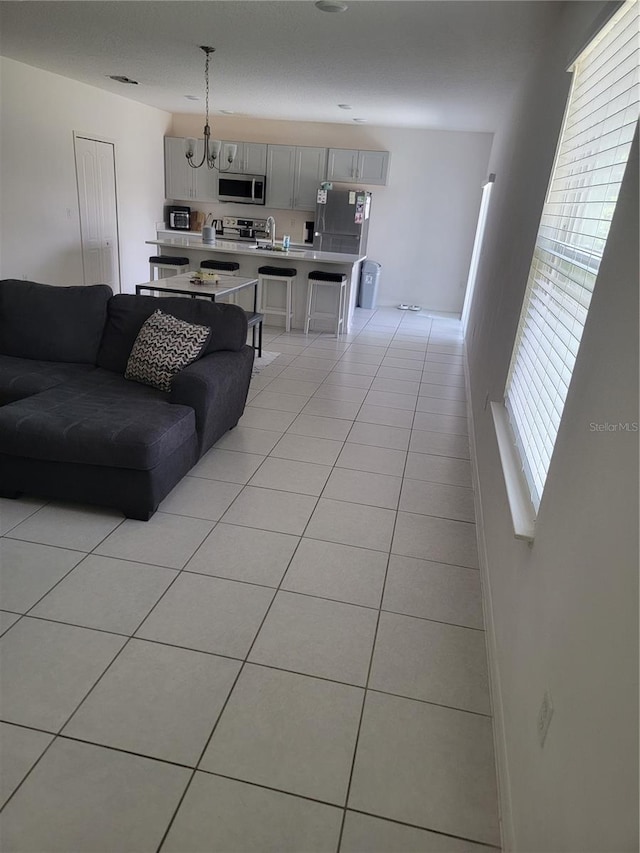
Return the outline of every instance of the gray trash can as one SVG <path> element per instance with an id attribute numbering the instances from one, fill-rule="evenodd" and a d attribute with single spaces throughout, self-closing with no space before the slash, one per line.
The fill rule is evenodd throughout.
<path id="1" fill-rule="evenodd" d="M 372 309 L 376 307 L 378 287 L 381 267 L 380 263 L 370 260 L 365 260 L 362 266 L 358 298 L 358 306 L 367 309 Z"/>

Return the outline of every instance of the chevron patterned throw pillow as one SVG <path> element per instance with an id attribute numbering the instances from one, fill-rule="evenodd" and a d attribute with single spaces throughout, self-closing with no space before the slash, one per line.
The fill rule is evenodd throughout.
<path id="1" fill-rule="evenodd" d="M 208 342 L 211 332 L 209 327 L 186 322 L 157 309 L 142 325 L 130 354 L 125 373 L 125 378 L 155 387 L 166 392 L 170 391 L 172 377 L 200 356 Z"/>

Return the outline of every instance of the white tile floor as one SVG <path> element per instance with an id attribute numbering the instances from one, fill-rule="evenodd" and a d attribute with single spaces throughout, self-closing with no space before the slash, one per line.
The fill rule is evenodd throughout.
<path id="1" fill-rule="evenodd" d="M 4 804 L 0 848 L 9 851 L 215 853 L 337 853 L 479 853 L 499 846 L 493 749 L 468 443 L 459 323 L 391 309 L 356 313 L 356 327 L 339 341 L 328 335 L 266 332 L 265 349 L 282 354 L 254 378 L 245 415 L 172 492 L 149 523 L 125 520 L 117 512 L 29 499 L 0 502 L 1 800 Z"/>

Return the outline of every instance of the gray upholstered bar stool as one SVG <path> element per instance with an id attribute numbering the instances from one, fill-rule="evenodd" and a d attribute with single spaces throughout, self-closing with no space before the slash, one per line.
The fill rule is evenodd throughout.
<path id="1" fill-rule="evenodd" d="M 334 273 L 318 270 L 314 270 L 309 273 L 308 280 L 308 286 L 307 307 L 304 330 L 305 334 L 308 334 L 311 320 L 333 321 L 336 337 L 344 328 L 344 317 L 346 309 L 346 291 L 347 275 L 339 273 Z M 330 288 L 338 291 L 337 312 L 318 311 L 315 305 L 318 295 L 317 288 Z"/>
<path id="2" fill-rule="evenodd" d="M 272 314 L 285 317 L 285 328 L 288 333 L 291 328 L 291 322 L 293 315 L 293 288 L 297 274 L 297 268 L 284 268 L 266 265 L 259 267 L 258 272 L 260 299 L 260 311 L 266 315 Z M 284 305 L 269 302 L 273 299 L 273 285 L 282 287 L 284 284 Z"/>
<path id="3" fill-rule="evenodd" d="M 171 274 L 174 275 L 186 272 L 189 268 L 190 264 L 189 258 L 184 256 L 149 256 L 150 272 L 150 282 L 166 276 L 160 275 L 161 271 L 171 271 Z M 154 274 L 158 272 L 157 276 Z"/>

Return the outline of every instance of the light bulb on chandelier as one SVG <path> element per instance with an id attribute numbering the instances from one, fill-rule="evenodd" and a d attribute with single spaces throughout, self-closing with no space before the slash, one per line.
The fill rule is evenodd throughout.
<path id="1" fill-rule="evenodd" d="M 215 52 L 215 48 L 207 46 L 201 46 L 201 50 L 206 54 L 205 67 L 205 89 L 206 93 L 205 122 L 203 133 L 203 151 L 201 160 L 197 164 L 194 160 L 197 143 L 195 138 L 185 138 L 185 155 L 189 164 L 193 168 L 199 168 L 206 164 L 209 169 L 215 168 L 221 171 L 226 171 L 231 167 L 237 152 L 237 146 L 233 144 L 224 145 L 224 158 L 227 164 L 226 169 L 223 168 L 216 162 L 220 156 L 221 144 L 220 140 L 212 140 L 209 122 L 209 67 L 211 54 Z"/>

